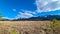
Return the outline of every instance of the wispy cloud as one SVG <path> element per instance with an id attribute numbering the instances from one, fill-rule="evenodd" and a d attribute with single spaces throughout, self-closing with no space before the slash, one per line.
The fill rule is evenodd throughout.
<path id="1" fill-rule="evenodd" d="M 35 14 L 43 12 L 48 12 L 58 10 L 60 10 L 60 0 L 36 0 L 35 3 L 35 4 L 37 8 L 35 11 L 22 10 L 24 12 L 19 12 L 18 17 L 23 18 L 29 18 L 34 16 L 34 14 Z"/>
<path id="2" fill-rule="evenodd" d="M 18 15 L 16 16 L 14 16 L 16 17 L 11 19 L 25 18 L 29 18 L 35 16 L 33 15 L 39 13 L 44 12 L 48 12 L 58 10 L 60 10 L 60 0 L 36 0 L 35 3 L 35 4 L 37 8 L 35 11 L 24 10 L 20 11 Z M 10 19 L 12 18 L 5 17 L 5 18 Z M 16 9 L 13 9 L 13 11 L 16 11 Z"/>
<path id="3" fill-rule="evenodd" d="M 60 0 L 36 0 L 37 12 L 47 12 L 51 11 L 60 10 Z"/>
<path id="4" fill-rule="evenodd" d="M 19 12 L 19 14 L 14 18 L 29 18 L 34 16 L 32 15 L 36 13 L 34 12 L 32 12 L 27 10 L 23 10 L 23 12 Z"/>
<path id="5" fill-rule="evenodd" d="M 16 19 L 28 18 L 35 16 L 33 15 L 37 13 L 31 11 L 25 10 L 20 11 L 18 14 L 16 14 L 18 15 L 13 18 L 6 17 L 2 17 L 3 19 L 7 19 L 11 20 Z"/>
<path id="6" fill-rule="evenodd" d="M 16 11 L 16 9 L 11 9 L 14 11 Z"/>
<path id="7" fill-rule="evenodd" d="M 2 19 L 7 19 L 12 20 L 17 18 L 12 18 L 6 17 L 2 17 Z"/>

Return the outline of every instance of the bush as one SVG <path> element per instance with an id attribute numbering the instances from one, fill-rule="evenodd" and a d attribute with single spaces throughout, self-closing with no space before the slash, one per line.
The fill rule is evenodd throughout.
<path id="1" fill-rule="evenodd" d="M 55 34 L 57 33 L 57 34 L 60 34 L 59 31 L 60 30 L 60 24 L 58 20 L 54 18 L 52 21 L 53 23 L 51 24 L 51 26 L 50 26 L 53 31 L 53 32 Z M 57 28 L 59 28 L 57 29 Z M 58 29 L 59 29 L 59 30 Z"/>
<path id="2" fill-rule="evenodd" d="M 14 29 L 9 33 L 12 34 L 17 34 L 16 30 Z"/>

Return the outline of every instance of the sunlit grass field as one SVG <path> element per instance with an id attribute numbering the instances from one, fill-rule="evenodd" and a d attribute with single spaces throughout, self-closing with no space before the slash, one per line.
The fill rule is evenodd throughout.
<path id="1" fill-rule="evenodd" d="M 46 32 L 42 29 L 47 29 L 48 25 L 49 25 L 53 22 L 49 21 L 0 21 L 0 34 L 43 34 Z M 40 32 L 41 30 L 41 33 Z"/>
<path id="2" fill-rule="evenodd" d="M 48 33 L 48 34 L 55 34 L 53 33 L 53 29 L 50 29 L 49 26 L 52 25 L 52 24 L 56 26 L 57 25 L 58 27 L 52 27 L 55 28 L 56 32 L 57 32 L 57 30 L 60 32 L 60 25 L 57 25 L 57 24 L 60 24 L 59 22 L 60 22 L 59 20 L 58 23 L 55 24 L 53 24 L 53 22 L 52 21 L 0 21 L 0 34 L 47 34 Z M 57 29 L 56 29 L 57 28 Z M 56 34 L 56 33 L 55 33 Z M 58 34 L 58 33 L 57 33 Z M 60 33 L 59 34 L 60 34 Z"/>

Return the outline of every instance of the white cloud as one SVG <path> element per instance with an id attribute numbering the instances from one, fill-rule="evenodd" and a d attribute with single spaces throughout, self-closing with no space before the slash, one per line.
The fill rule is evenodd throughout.
<path id="1" fill-rule="evenodd" d="M 29 18 L 34 16 L 32 15 L 36 13 L 34 12 L 33 12 L 26 10 L 22 10 L 25 12 L 19 12 L 19 14 L 14 18 Z"/>
<path id="2" fill-rule="evenodd" d="M 37 9 L 34 11 L 22 10 L 22 12 L 20 11 L 18 15 L 14 18 L 3 17 L 8 19 L 12 19 L 25 18 L 29 18 L 35 16 L 33 15 L 39 13 L 43 12 L 47 12 L 51 11 L 60 10 L 60 0 L 36 0 L 35 4 L 36 4 Z M 13 9 L 13 11 L 16 11 L 16 9 Z"/>
<path id="3" fill-rule="evenodd" d="M 60 0 L 36 0 L 37 12 L 47 12 L 51 11 L 60 10 Z"/>
<path id="4" fill-rule="evenodd" d="M 13 9 L 13 11 L 16 11 L 16 9 Z"/>
<path id="5" fill-rule="evenodd" d="M 11 20 L 15 19 L 15 18 L 3 17 L 1 18 L 3 19 L 7 19 Z"/>
<path id="6" fill-rule="evenodd" d="M 36 12 L 35 11 L 23 10 L 21 10 L 25 12 L 25 13 L 36 14 Z"/>

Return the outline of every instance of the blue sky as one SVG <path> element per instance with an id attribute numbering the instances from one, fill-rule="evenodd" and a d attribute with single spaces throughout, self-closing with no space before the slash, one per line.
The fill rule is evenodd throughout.
<path id="1" fill-rule="evenodd" d="M 26 18 L 38 16 L 42 16 L 50 14 L 60 14 L 60 2 L 59 4 L 60 1 L 58 0 L 50 0 L 52 1 L 46 0 L 0 0 L 0 11 L 2 14 L 4 18 L 17 18 L 15 19 L 20 18 Z"/>

